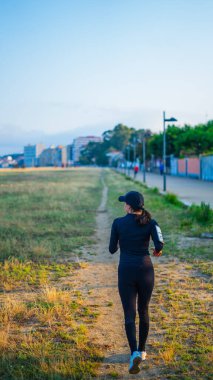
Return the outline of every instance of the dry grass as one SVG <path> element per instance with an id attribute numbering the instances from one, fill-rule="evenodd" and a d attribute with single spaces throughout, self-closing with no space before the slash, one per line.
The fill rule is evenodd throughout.
<path id="1" fill-rule="evenodd" d="M 40 379 L 44 380 L 77 379 L 89 379 L 94 372 L 100 357 L 98 350 L 88 341 L 87 332 L 87 326 L 94 322 L 98 314 L 95 308 L 85 307 L 81 292 L 73 290 L 73 279 L 77 270 L 85 266 L 78 261 L 81 253 L 80 248 L 85 244 L 89 244 L 94 230 L 95 211 L 99 203 L 101 185 L 99 181 L 99 170 L 93 170 L 89 176 L 89 170 L 81 169 L 64 170 L 55 168 L 51 170 L 26 170 L 0 171 L 1 180 L 0 193 L 1 197 L 0 248 L 0 288 L 1 292 L 0 305 L 0 376 L 1 380 Z M 94 200 L 93 190 L 97 192 Z M 84 199 L 83 207 L 80 200 Z M 67 262 L 68 257 L 73 262 Z"/>
<path id="2" fill-rule="evenodd" d="M 211 305 L 211 295 L 209 292 L 209 283 L 202 278 L 198 279 L 191 270 L 185 268 L 185 264 L 181 263 L 166 263 L 164 260 L 163 268 L 161 264 L 156 265 L 156 285 L 157 289 L 154 293 L 151 308 L 151 315 L 155 331 L 158 338 L 155 342 L 150 343 L 152 348 L 156 353 L 156 357 L 159 357 L 158 365 L 166 378 L 184 379 L 185 378 L 208 379 L 208 375 L 212 364 L 210 357 L 212 352 L 211 339 L 212 323 L 210 311 Z M 167 272 L 168 278 L 163 275 Z"/>
<path id="3" fill-rule="evenodd" d="M 95 310 L 84 306 L 82 298 L 74 292 L 63 290 L 48 286 L 40 289 L 39 293 L 30 294 L 31 300 L 26 300 L 12 299 L 8 297 L 2 302 L 0 310 L 1 337 L 0 340 L 1 358 L 0 365 L 0 375 L 4 374 L 3 379 L 20 379 L 37 378 L 39 379 L 60 378 L 66 377 L 72 379 L 78 378 L 87 379 L 94 371 L 98 362 L 101 358 L 99 353 L 95 347 L 90 345 L 87 335 L 87 325 L 94 322 L 97 316 Z M 22 364 L 20 363 L 27 363 L 27 367 Z"/>

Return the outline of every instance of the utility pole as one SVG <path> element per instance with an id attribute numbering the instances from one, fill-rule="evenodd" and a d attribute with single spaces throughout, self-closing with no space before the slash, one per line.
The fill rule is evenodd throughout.
<path id="1" fill-rule="evenodd" d="M 165 111 L 163 111 L 163 190 L 165 193 L 166 189 L 166 130 L 165 123 L 168 122 L 176 122 L 177 120 L 177 119 L 173 117 L 169 118 L 166 118 L 165 113 Z"/>
<path id="2" fill-rule="evenodd" d="M 134 165 L 136 161 L 136 138 L 135 136 L 133 142 L 134 140 Z"/>
<path id="3" fill-rule="evenodd" d="M 166 141 L 165 124 L 165 111 L 163 111 L 163 191 L 166 191 Z"/>
<path id="4" fill-rule="evenodd" d="M 145 137 L 145 133 L 143 136 L 143 181 L 145 184 L 146 180 L 146 169 L 145 164 L 146 156 L 146 152 L 145 148 L 146 150 Z"/>
<path id="5" fill-rule="evenodd" d="M 130 174 L 130 164 L 129 166 L 130 158 L 130 146 L 129 145 L 127 146 L 128 152 L 128 177 Z"/>

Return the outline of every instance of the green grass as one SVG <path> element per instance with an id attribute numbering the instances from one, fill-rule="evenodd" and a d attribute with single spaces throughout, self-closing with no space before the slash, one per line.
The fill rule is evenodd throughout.
<path id="1" fill-rule="evenodd" d="M 164 195 L 164 200 L 169 203 L 170 203 L 179 207 L 184 207 L 183 203 L 179 200 L 176 194 L 170 193 L 168 193 Z"/>
<path id="2" fill-rule="evenodd" d="M 92 244 L 95 227 L 96 210 L 100 202 L 101 191 L 100 170 L 80 169 L 63 171 L 37 171 L 14 173 L 0 173 L 0 290 L 1 294 L 0 319 L 0 379 L 5 380 L 36 379 L 40 380 L 89 379 L 94 375 L 97 364 L 102 358 L 96 347 L 89 342 L 87 331 L 98 315 L 96 307 L 87 308 L 84 304 L 84 300 L 80 292 L 75 290 L 72 284 L 76 272 L 81 266 L 76 259 L 81 256 L 81 248 Z"/>
<path id="3" fill-rule="evenodd" d="M 13 256 L 24 260 L 29 259 L 35 261 L 46 261 L 53 258 L 55 260 L 59 257 L 74 254 L 76 249 L 83 245 L 92 243 L 91 235 L 94 229 L 95 212 L 99 203 L 101 185 L 99 179 L 100 174 L 98 170 L 94 170 L 90 173 L 88 169 L 86 173 L 84 170 L 58 172 L 50 171 L 31 172 L 16 174 L 0 174 L 0 210 L 1 215 L 0 222 L 0 261 Z M 94 197 L 94 191 L 97 196 Z"/>
<path id="4" fill-rule="evenodd" d="M 43 285 L 51 283 L 58 280 L 62 277 L 65 277 L 72 274 L 77 267 L 78 269 L 78 264 L 74 263 L 60 264 L 52 262 L 51 264 L 35 263 L 30 261 L 22 262 L 18 259 L 12 258 L 13 259 L 3 261 L 5 262 L 0 264 L 0 292 L 21 289 L 28 289 L 33 287 L 38 288 Z"/>
<path id="5" fill-rule="evenodd" d="M 209 204 L 206 204 L 203 202 L 202 201 L 200 206 L 198 206 L 193 204 L 189 209 L 189 212 L 192 218 L 196 220 L 198 223 L 203 224 L 212 224 L 213 222 L 213 212 L 211 209 Z"/>

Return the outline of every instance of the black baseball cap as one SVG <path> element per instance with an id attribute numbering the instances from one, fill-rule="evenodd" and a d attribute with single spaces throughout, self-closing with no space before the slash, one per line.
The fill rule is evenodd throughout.
<path id="1" fill-rule="evenodd" d="M 135 210 L 142 209 L 144 205 L 144 198 L 142 194 L 136 191 L 131 191 L 126 194 L 119 197 L 118 200 L 121 202 L 125 202 L 133 208 L 133 210 Z"/>

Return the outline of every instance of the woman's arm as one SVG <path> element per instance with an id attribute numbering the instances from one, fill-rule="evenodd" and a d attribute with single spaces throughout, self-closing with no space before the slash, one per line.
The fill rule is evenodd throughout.
<path id="1" fill-rule="evenodd" d="M 119 238 L 118 240 L 118 235 L 116 223 L 116 220 L 114 220 L 112 225 L 111 232 L 109 247 L 109 252 L 112 254 L 116 252 L 118 250 L 119 246 L 118 242 Z"/>
<path id="2" fill-rule="evenodd" d="M 164 243 L 162 233 L 160 228 L 155 220 L 153 220 L 151 231 L 151 236 L 154 243 L 155 249 L 153 253 L 155 256 L 159 256 L 163 253 L 160 251 L 162 251 Z"/>

